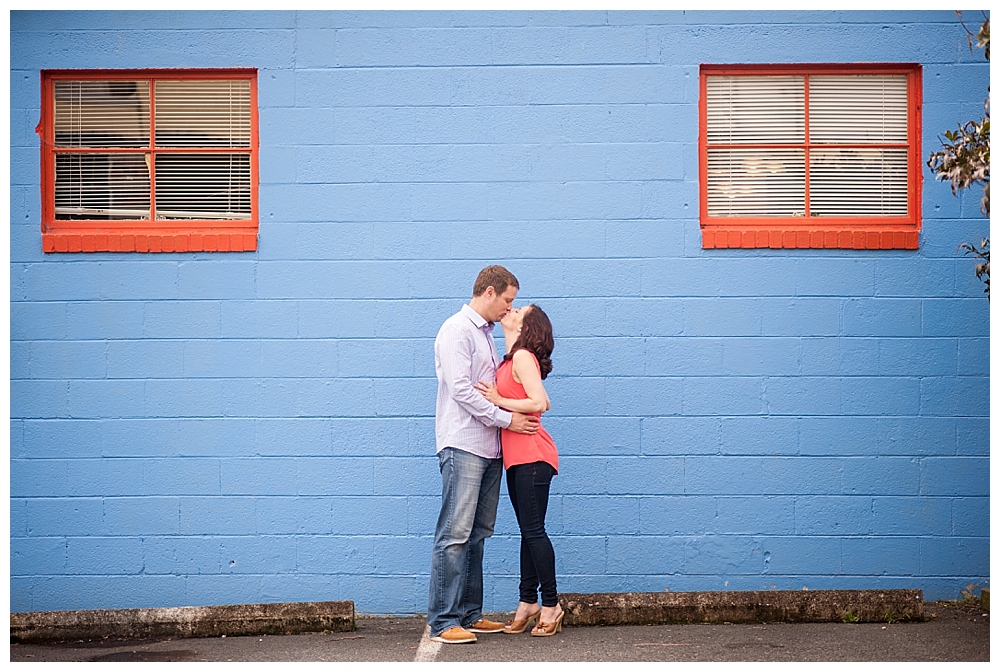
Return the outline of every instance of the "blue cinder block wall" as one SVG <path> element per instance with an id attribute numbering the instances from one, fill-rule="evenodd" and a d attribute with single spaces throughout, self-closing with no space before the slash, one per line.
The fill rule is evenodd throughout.
<path id="1" fill-rule="evenodd" d="M 989 305 L 959 244 L 989 233 L 975 193 L 956 197 L 926 170 L 919 250 L 702 250 L 697 212 L 698 67 L 700 63 L 917 62 L 923 65 L 923 153 L 936 150 L 940 133 L 982 113 L 990 70 L 951 12 L 11 12 L 11 268 L 10 605 L 18 611 L 353 599 L 361 613 L 421 613 L 426 607 L 430 544 L 440 495 L 433 434 L 435 384 L 432 345 L 439 324 L 469 298 L 474 275 L 487 263 L 502 262 L 522 281 L 518 303 L 535 301 L 550 313 L 557 335 L 547 424 L 563 455 L 548 514 L 562 592 L 916 587 L 929 599 L 955 599 L 968 584 L 989 585 Z M 260 249 L 253 253 L 139 254 L 43 254 L 40 240 L 39 109 L 41 68 L 259 68 Z M 505 497 L 487 551 L 487 610 L 507 610 L 516 602 L 518 531 Z"/>

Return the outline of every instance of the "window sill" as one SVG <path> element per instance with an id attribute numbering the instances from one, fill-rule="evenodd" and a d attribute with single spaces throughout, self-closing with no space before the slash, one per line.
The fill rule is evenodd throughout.
<path id="1" fill-rule="evenodd" d="M 75 228 L 69 231 L 42 231 L 43 252 L 47 253 L 106 252 L 139 252 L 148 253 L 191 252 L 232 252 L 253 251 L 257 249 L 257 227 L 215 229 L 211 228 L 197 229 L 151 229 L 138 232 L 96 228 Z"/>
<path id="2" fill-rule="evenodd" d="M 713 225 L 702 225 L 702 249 L 756 248 L 873 249 L 918 249 L 919 231 L 912 226 L 898 227 L 887 226 L 868 228 L 835 226 L 831 227 L 777 227 L 734 225 L 727 226 Z"/>

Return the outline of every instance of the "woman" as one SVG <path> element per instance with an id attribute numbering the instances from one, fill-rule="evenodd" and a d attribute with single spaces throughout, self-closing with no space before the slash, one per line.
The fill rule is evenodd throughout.
<path id="1" fill-rule="evenodd" d="M 537 624 L 531 631 L 532 636 L 550 636 L 561 630 L 564 613 L 558 601 L 556 585 L 554 551 L 544 525 L 551 479 L 558 471 L 558 454 L 554 443 L 545 429 L 540 426 L 536 434 L 519 434 L 505 429 L 501 432 L 504 466 L 506 470 L 509 496 L 521 531 L 519 602 L 514 618 L 507 623 L 504 633 L 521 634 L 536 620 Z M 551 323 L 545 313 L 535 304 L 516 310 L 512 310 L 500 321 L 504 330 L 507 352 L 497 372 L 495 385 L 477 384 L 477 388 L 490 402 L 508 410 L 534 415 L 539 418 L 551 406 L 542 382 L 553 368 L 550 356 L 554 346 Z M 541 593 L 541 607 L 537 606 L 539 588 Z"/>

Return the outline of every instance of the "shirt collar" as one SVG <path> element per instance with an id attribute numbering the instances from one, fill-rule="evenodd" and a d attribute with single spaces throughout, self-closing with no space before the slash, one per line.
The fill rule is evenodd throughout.
<path id="1" fill-rule="evenodd" d="M 485 329 L 487 326 L 491 332 L 495 323 L 486 320 L 477 312 L 467 304 L 464 304 L 461 310 L 462 314 L 466 316 L 478 329 Z"/>

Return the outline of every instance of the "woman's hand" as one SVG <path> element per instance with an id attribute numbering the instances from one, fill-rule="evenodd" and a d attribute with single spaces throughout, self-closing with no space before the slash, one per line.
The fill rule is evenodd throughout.
<path id="1" fill-rule="evenodd" d="M 475 389 L 481 393 L 488 401 L 497 406 L 501 406 L 501 402 L 503 398 L 499 395 L 495 384 L 488 384 L 482 381 L 480 381 L 474 385 Z"/>

